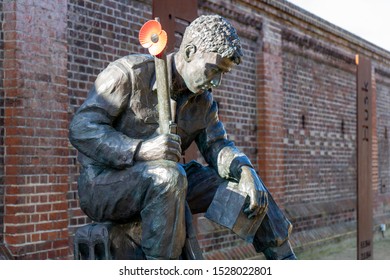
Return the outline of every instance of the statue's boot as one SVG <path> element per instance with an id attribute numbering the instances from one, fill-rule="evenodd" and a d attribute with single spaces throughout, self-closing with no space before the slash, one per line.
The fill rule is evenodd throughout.
<path id="1" fill-rule="evenodd" d="M 269 247 L 263 251 L 263 253 L 268 260 L 297 260 L 297 258 L 288 240 L 286 240 L 281 246 L 277 247 Z"/>

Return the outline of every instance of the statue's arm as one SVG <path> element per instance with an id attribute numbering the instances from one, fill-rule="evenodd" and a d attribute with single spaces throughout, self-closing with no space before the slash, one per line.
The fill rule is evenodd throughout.
<path id="1" fill-rule="evenodd" d="M 219 175 L 223 178 L 232 179 L 238 182 L 239 189 L 248 195 L 250 199 L 248 206 L 243 211 L 251 218 L 263 212 L 267 209 L 268 203 L 267 191 L 263 183 L 256 173 L 248 157 L 235 147 L 234 143 L 228 140 L 223 124 L 218 120 L 218 110 L 214 101 L 210 108 L 208 116 L 208 126 L 198 136 L 196 140 L 199 149 L 207 162 L 217 170 Z"/>
<path id="2" fill-rule="evenodd" d="M 240 180 L 241 166 L 246 166 L 253 167 L 248 157 L 237 148 L 232 141 L 228 140 L 224 126 L 218 117 L 218 110 L 216 102 L 211 102 L 206 119 L 207 121 L 207 127 L 201 131 L 196 140 L 199 149 L 208 164 L 216 169 L 222 178 Z"/>
<path id="3" fill-rule="evenodd" d="M 114 65 L 110 65 L 98 76 L 84 103 L 76 113 L 70 125 L 69 139 L 72 144 L 78 151 L 91 158 L 99 163 L 117 168 L 124 168 L 133 164 L 134 155 L 140 143 L 140 141 L 128 137 L 114 128 L 113 124 L 118 117 L 128 104 L 131 92 L 131 82 L 129 76 Z"/>

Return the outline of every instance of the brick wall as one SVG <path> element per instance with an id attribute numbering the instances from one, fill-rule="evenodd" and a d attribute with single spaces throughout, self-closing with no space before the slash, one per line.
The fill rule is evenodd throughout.
<path id="1" fill-rule="evenodd" d="M 294 225 L 293 242 L 297 245 L 307 242 L 316 242 L 336 234 L 344 234 L 354 230 L 356 216 L 356 138 L 356 84 L 354 58 L 357 53 L 370 57 L 376 65 L 388 69 L 389 54 L 372 45 L 366 44 L 347 32 L 299 9 L 291 9 L 291 5 L 283 1 L 240 1 L 252 7 L 252 13 L 259 13 L 262 17 L 263 46 L 258 68 L 260 77 L 258 118 L 260 123 L 258 136 L 260 172 L 265 174 L 264 179 Z M 373 145 L 373 182 L 374 190 L 378 189 L 378 178 L 388 178 L 380 164 L 388 162 L 389 157 L 381 151 L 386 148 L 379 132 L 377 137 L 374 130 Z M 388 194 L 380 196 L 376 194 L 375 218 L 388 223 L 388 211 L 385 206 L 389 198 Z M 382 95 L 388 94 L 388 85 L 376 84 Z M 381 131 L 381 126 L 374 115 L 373 127 Z M 265 142 L 260 141 L 265 137 Z"/>
<path id="2" fill-rule="evenodd" d="M 281 74 L 283 72 L 282 55 L 282 49 L 281 24 L 271 19 L 263 19 L 262 38 L 263 45 L 257 56 L 257 68 L 258 79 L 257 88 L 258 92 L 257 119 L 258 126 L 257 143 L 259 151 L 257 156 L 260 164 L 259 168 L 263 179 L 277 202 L 282 203 L 286 187 L 283 174 L 284 159 L 282 141 L 284 135 L 283 122 L 283 99 L 284 95 L 283 88 L 283 82 Z"/>
<path id="3" fill-rule="evenodd" d="M 375 193 L 375 216 L 377 220 L 376 223 L 386 223 L 390 212 L 390 199 L 389 195 L 390 191 L 390 135 L 389 131 L 390 127 L 390 113 L 389 109 L 390 99 L 390 70 L 388 66 L 387 69 L 382 69 L 382 65 L 376 68 L 375 78 L 376 78 L 377 113 L 377 123 L 378 155 L 378 181 L 377 188 L 374 189 Z"/>
<path id="4" fill-rule="evenodd" d="M 4 199 L 4 99 L 3 78 L 3 70 L 4 48 L 4 37 L 2 25 L 3 25 L 3 2 L 4 1 L 0 0 L 0 243 L 4 242 L 3 241 L 3 231 Z"/>
<path id="5" fill-rule="evenodd" d="M 68 224 L 66 194 L 68 186 L 68 155 L 67 84 L 66 1 L 7 1 L 3 3 L 4 21 L 3 27 L 4 37 L 4 85 L 5 97 L 4 126 L 5 139 L 4 174 L 5 193 L 4 228 L 4 241 L 15 258 L 32 259 L 63 258 L 69 256 L 68 237 Z"/>
<path id="6" fill-rule="evenodd" d="M 356 99 L 355 66 L 352 58 L 347 60 L 338 59 L 330 55 L 332 49 L 323 48 L 322 52 L 310 50 L 316 46 L 326 46 L 326 42 L 312 41 L 313 46 L 307 47 L 304 53 L 299 48 L 299 38 L 285 34 L 284 38 L 283 65 L 283 90 L 284 94 L 283 107 L 283 123 L 284 137 L 283 141 L 284 159 L 284 175 L 287 189 L 284 195 L 285 205 L 292 205 L 296 208 L 306 209 L 305 205 L 311 205 L 315 203 L 320 208 L 316 211 L 311 211 L 309 216 L 303 216 L 301 211 L 299 217 L 292 216 L 292 221 L 295 225 L 295 231 L 312 229 L 313 225 L 319 227 L 354 220 L 355 205 L 349 202 L 355 200 L 356 176 Z M 327 208 L 324 215 L 323 206 Z"/>

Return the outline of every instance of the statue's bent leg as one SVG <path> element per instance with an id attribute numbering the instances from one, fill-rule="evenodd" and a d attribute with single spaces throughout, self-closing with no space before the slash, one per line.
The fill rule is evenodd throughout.
<path id="1" fill-rule="evenodd" d="M 99 222 L 108 221 L 119 223 L 127 223 L 141 216 L 142 226 L 142 248 L 147 258 L 160 259 L 175 259 L 180 256 L 185 240 L 185 201 L 187 189 L 187 182 L 186 175 L 182 167 L 173 161 L 159 161 L 139 162 L 127 169 L 119 170 L 110 168 L 105 170 L 94 178 L 88 178 L 87 172 L 80 177 L 79 186 L 80 204 L 85 213 L 92 219 Z"/>
<path id="2" fill-rule="evenodd" d="M 295 259 L 295 255 L 288 240 L 291 232 L 292 226 L 273 199 L 271 194 L 268 192 L 269 201 L 268 210 L 255 236 L 253 244 L 258 253 L 262 252 L 267 259 Z M 200 213 L 205 212 L 211 203 L 216 192 L 219 186 L 223 184 L 225 180 L 219 176 L 215 170 L 211 168 L 203 166 L 195 162 L 191 162 L 184 166 L 187 174 L 188 184 L 187 200 L 193 213 Z"/>
<path id="3" fill-rule="evenodd" d="M 226 182 L 226 180 L 222 178 L 217 174 L 215 170 L 209 167 L 201 165 L 200 163 L 193 161 L 183 166 L 187 174 L 188 185 L 187 198 L 188 203 L 191 210 L 193 214 L 202 213 L 206 212 L 213 199 L 218 187 Z"/>
<path id="4" fill-rule="evenodd" d="M 265 216 L 261 225 L 256 233 L 253 243 L 254 247 L 257 252 L 262 252 L 267 259 L 273 260 L 292 259 L 297 259 L 293 251 L 289 242 L 289 238 L 292 229 L 292 225 L 282 212 L 272 197 L 272 196 L 268 191 L 268 200 L 269 202 L 267 214 Z"/>
<path id="5" fill-rule="evenodd" d="M 149 168 L 147 173 L 150 174 L 150 178 L 154 178 L 152 185 L 145 194 L 144 204 L 142 206 L 141 216 L 143 228 L 142 243 L 143 249 L 147 257 L 155 259 L 177 259 L 180 255 L 185 242 L 185 202 L 187 190 L 187 179 L 183 168 L 179 165 L 171 161 L 164 161 L 161 165 L 158 164 L 152 168 Z"/>

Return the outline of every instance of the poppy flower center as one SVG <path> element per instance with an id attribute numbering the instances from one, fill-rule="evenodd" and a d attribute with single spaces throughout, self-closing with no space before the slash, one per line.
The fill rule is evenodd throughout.
<path id="1" fill-rule="evenodd" d="M 159 40 L 159 36 L 156 34 L 152 34 L 151 39 L 151 40 L 153 43 L 157 43 Z"/>

